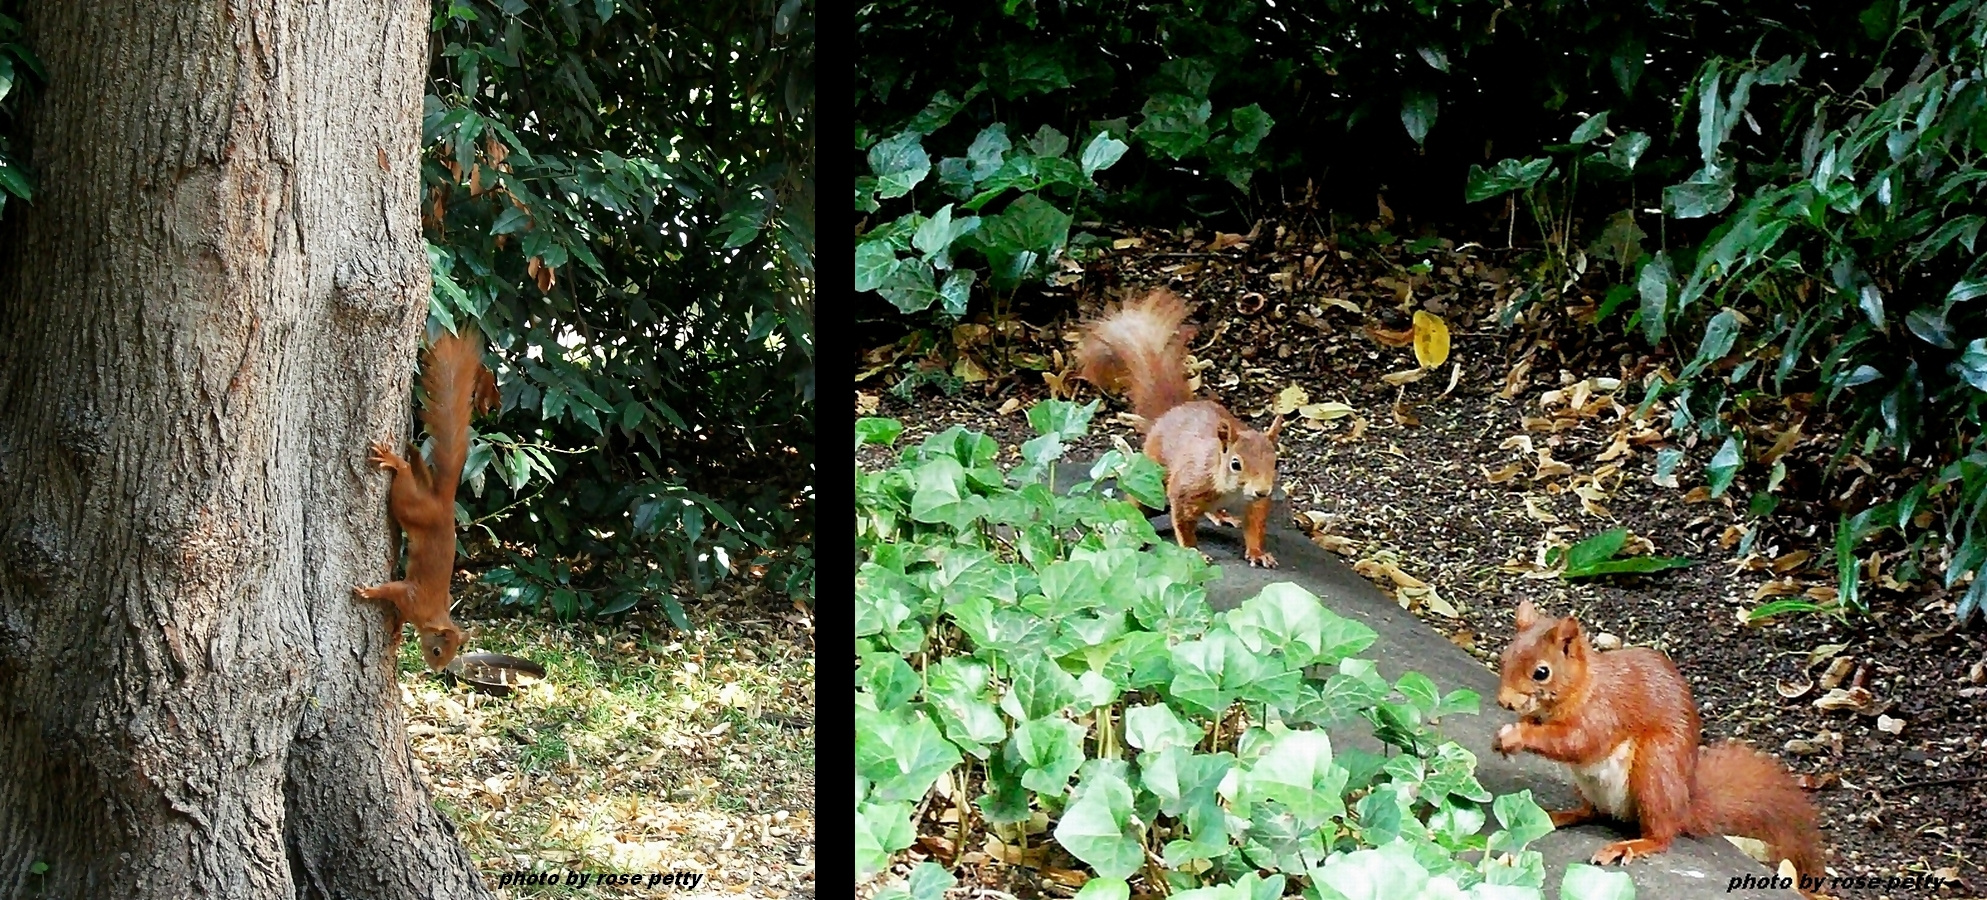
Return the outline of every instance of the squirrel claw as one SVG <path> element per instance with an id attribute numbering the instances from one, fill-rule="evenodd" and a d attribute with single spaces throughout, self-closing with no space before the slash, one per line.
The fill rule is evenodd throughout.
<path id="1" fill-rule="evenodd" d="M 1522 743 L 1518 735 L 1518 729 L 1516 723 L 1507 723 L 1498 730 L 1495 739 L 1495 748 L 1500 754 L 1508 756 L 1522 749 Z"/>
<path id="2" fill-rule="evenodd" d="M 1267 568 L 1277 568 L 1277 561 L 1273 555 L 1264 551 L 1258 551 L 1253 553 L 1246 554 L 1248 561 L 1251 566 Z"/>
<path id="3" fill-rule="evenodd" d="M 392 449 L 391 443 L 387 441 L 373 441 L 369 448 L 368 463 L 382 470 L 392 468 L 397 459 Z"/>
<path id="4" fill-rule="evenodd" d="M 1242 524 L 1239 518 L 1223 510 L 1212 510 L 1206 513 L 1207 520 L 1214 525 L 1236 527 Z"/>
<path id="5" fill-rule="evenodd" d="M 1592 856 L 1591 862 L 1596 865 L 1607 865 L 1616 863 L 1625 864 L 1634 858 L 1636 854 L 1628 841 L 1619 841 L 1605 845 Z"/>

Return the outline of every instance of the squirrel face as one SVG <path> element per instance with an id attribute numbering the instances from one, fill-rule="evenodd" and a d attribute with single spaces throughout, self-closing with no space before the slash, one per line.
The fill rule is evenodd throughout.
<path id="1" fill-rule="evenodd" d="M 421 636 L 421 647 L 423 659 L 431 670 L 439 671 L 455 658 L 466 637 L 460 628 L 451 626 L 434 631 L 422 631 Z"/>
<path id="2" fill-rule="evenodd" d="M 1259 431 L 1244 428 L 1234 432 L 1225 421 L 1217 431 L 1221 442 L 1223 471 L 1218 474 L 1225 493 L 1239 493 L 1251 500 L 1270 497 L 1275 486 L 1277 449 L 1276 442 L 1283 419 L 1278 415 L 1267 430 Z"/>
<path id="3" fill-rule="evenodd" d="M 1500 665 L 1499 705 L 1534 720 L 1544 720 L 1571 686 L 1585 683 L 1589 655 L 1592 651 L 1584 632 L 1575 618 L 1543 618 L 1528 599 L 1518 609 L 1516 623 L 1519 633 L 1503 652 Z"/>

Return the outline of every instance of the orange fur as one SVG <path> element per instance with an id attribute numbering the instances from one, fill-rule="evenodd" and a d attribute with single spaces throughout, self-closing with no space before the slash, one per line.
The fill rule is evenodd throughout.
<path id="1" fill-rule="evenodd" d="M 449 590 L 456 550 L 454 495 L 466 457 L 468 424 L 473 411 L 490 411 L 500 402 L 493 375 L 482 364 L 482 338 L 473 328 L 465 327 L 460 334 L 445 334 L 428 350 L 421 383 L 426 397 L 420 416 L 434 441 L 432 468 L 410 440 L 408 460 L 394 453 L 388 442 L 375 442 L 370 448 L 369 463 L 394 473 L 389 495 L 390 513 L 408 537 L 406 576 L 401 580 L 353 590 L 358 598 L 392 603 L 391 630 L 397 639 L 403 622 L 413 622 L 420 635 L 423 659 L 431 669 L 440 670 L 457 655 L 465 634 L 451 619 Z"/>
<path id="2" fill-rule="evenodd" d="M 1594 651 L 1577 620 L 1542 617 L 1529 600 L 1517 612 L 1518 634 L 1502 653 L 1498 702 L 1521 717 L 1498 731 L 1495 749 L 1506 754 L 1525 750 L 1569 766 L 1582 795 L 1582 807 L 1551 814 L 1556 827 L 1604 815 L 1640 826 L 1641 838 L 1610 843 L 1592 857 L 1595 864 L 1622 862 L 1666 850 L 1678 834 L 1701 836 L 1731 834 L 1763 840 L 1779 858 L 1791 859 L 1803 877 L 1825 876 L 1814 809 L 1790 774 L 1775 761 L 1736 742 L 1700 749 L 1700 719 L 1687 683 L 1667 656 L 1650 648 L 1630 648 L 1604 653 Z"/>
<path id="3" fill-rule="evenodd" d="M 1218 524 L 1237 524 L 1229 509 L 1242 508 L 1245 556 L 1251 565 L 1275 567 L 1276 559 L 1263 549 L 1276 473 L 1276 439 L 1283 421 L 1279 415 L 1265 431 L 1254 431 L 1215 400 L 1193 400 L 1186 374 L 1188 327 L 1184 325 L 1187 309 L 1181 298 L 1163 289 L 1106 311 L 1102 317 L 1085 324 L 1078 350 L 1081 377 L 1103 388 L 1126 393 L 1135 414 L 1143 420 L 1144 453 L 1167 469 L 1167 493 L 1176 540 L 1184 547 L 1196 547 L 1198 520 L 1204 515 Z"/>

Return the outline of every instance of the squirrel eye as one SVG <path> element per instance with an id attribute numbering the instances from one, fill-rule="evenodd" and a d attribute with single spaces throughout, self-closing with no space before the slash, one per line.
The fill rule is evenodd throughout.
<path id="1" fill-rule="evenodd" d="M 1242 463 L 1239 457 L 1232 457 L 1230 463 L 1231 471 L 1240 472 L 1243 468 Z"/>
<path id="2" fill-rule="evenodd" d="M 1535 681 L 1543 682 L 1549 679 L 1551 675 L 1550 669 L 1548 666 L 1541 664 L 1533 671 L 1532 676 Z"/>

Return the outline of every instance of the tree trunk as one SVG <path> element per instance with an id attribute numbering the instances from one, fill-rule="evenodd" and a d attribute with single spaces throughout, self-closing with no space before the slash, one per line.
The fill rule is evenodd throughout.
<path id="1" fill-rule="evenodd" d="M 38 0 L 26 6 L 27 43 L 45 62 L 48 79 L 29 106 L 22 148 L 40 182 L 33 203 L 9 203 L 0 224 L 0 897 L 488 897 L 467 854 L 412 767 L 382 608 L 352 600 L 352 586 L 385 580 L 393 531 L 385 509 L 388 478 L 363 464 L 369 440 L 409 434 L 408 391 L 430 286 L 417 210 L 428 4 L 419 0 Z"/>

